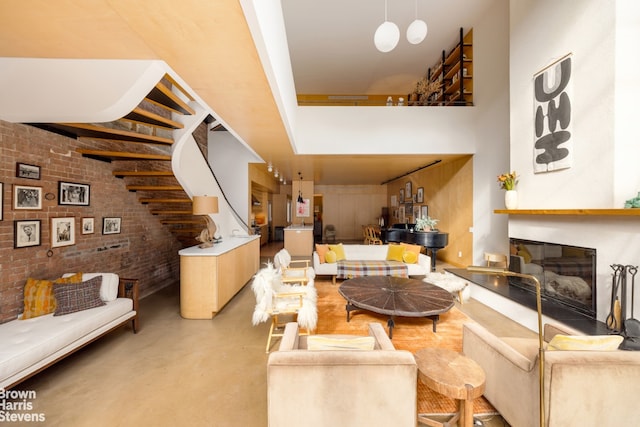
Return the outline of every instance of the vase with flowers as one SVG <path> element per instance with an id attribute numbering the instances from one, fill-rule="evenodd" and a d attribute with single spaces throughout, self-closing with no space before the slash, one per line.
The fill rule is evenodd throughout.
<path id="1" fill-rule="evenodd" d="M 518 177 L 515 171 L 507 173 L 497 176 L 497 180 L 500 186 L 500 188 L 506 190 L 505 195 L 505 207 L 510 210 L 518 208 L 518 195 L 516 190 L 516 186 L 518 182 Z"/>

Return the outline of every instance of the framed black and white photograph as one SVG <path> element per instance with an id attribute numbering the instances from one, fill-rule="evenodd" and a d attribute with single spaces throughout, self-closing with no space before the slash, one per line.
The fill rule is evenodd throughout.
<path id="1" fill-rule="evenodd" d="M 419 203 L 423 203 L 424 201 L 424 188 L 422 187 L 418 187 L 420 188 L 417 188 L 416 198 L 416 202 Z"/>
<path id="2" fill-rule="evenodd" d="M 408 181 L 405 185 L 405 198 L 408 199 L 413 200 L 412 197 L 412 185 L 411 181 Z"/>
<path id="3" fill-rule="evenodd" d="M 82 218 L 82 226 L 81 233 L 84 234 L 93 234 L 94 232 L 94 222 L 95 222 L 93 217 L 89 217 L 85 218 Z"/>
<path id="4" fill-rule="evenodd" d="M 413 205 L 413 222 L 415 223 L 418 218 L 420 218 L 421 211 L 421 207 L 418 205 Z"/>
<path id="5" fill-rule="evenodd" d="M 398 199 L 400 203 L 403 203 L 404 201 L 404 189 L 400 189 L 399 192 L 399 197 Z"/>
<path id="6" fill-rule="evenodd" d="M 103 220 L 103 234 L 119 234 L 121 231 L 121 217 L 104 217 Z"/>
<path id="7" fill-rule="evenodd" d="M 75 244 L 75 221 L 74 217 L 64 217 L 62 218 L 51 218 L 51 226 L 50 230 L 51 240 L 51 248 L 73 245 Z"/>
<path id="8" fill-rule="evenodd" d="M 21 248 L 35 246 L 39 246 L 41 243 L 41 220 L 16 220 L 14 223 L 14 248 Z"/>
<path id="9" fill-rule="evenodd" d="M 14 184 L 13 189 L 14 189 L 13 196 L 13 206 L 15 210 L 31 210 L 42 209 L 42 187 L 35 187 L 19 185 Z"/>
<path id="10" fill-rule="evenodd" d="M 16 177 L 21 178 L 31 179 L 38 180 L 40 179 L 40 166 L 22 163 L 16 163 Z"/>
<path id="11" fill-rule="evenodd" d="M 422 206 L 421 207 L 421 217 L 423 217 L 427 218 L 428 216 L 428 205 L 424 205 Z"/>
<path id="12" fill-rule="evenodd" d="M 59 191 L 58 195 L 59 205 L 89 206 L 90 200 L 90 185 L 86 184 L 59 181 Z"/>

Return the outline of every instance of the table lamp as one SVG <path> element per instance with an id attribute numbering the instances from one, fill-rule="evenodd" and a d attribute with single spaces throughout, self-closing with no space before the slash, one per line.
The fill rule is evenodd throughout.
<path id="1" fill-rule="evenodd" d="M 221 239 L 215 237 L 215 235 L 217 228 L 215 223 L 209 214 L 219 213 L 218 204 L 218 198 L 214 196 L 204 196 L 194 196 L 193 199 L 192 211 L 194 215 L 203 215 L 207 223 L 207 227 L 201 231 L 196 240 L 203 242 L 198 246 L 201 248 L 205 248 L 212 247 L 214 243 L 219 242 Z"/>
<path id="2" fill-rule="evenodd" d="M 539 364 L 539 405 L 540 413 L 539 426 L 544 427 L 545 425 L 544 392 L 544 340 L 542 324 L 541 282 L 533 275 L 514 272 L 504 268 L 481 266 L 469 266 L 465 269 L 470 272 L 488 275 L 500 275 L 512 277 L 518 277 L 530 280 L 534 282 L 536 291 L 537 316 L 538 328 L 538 336 L 539 346 L 538 350 Z"/>

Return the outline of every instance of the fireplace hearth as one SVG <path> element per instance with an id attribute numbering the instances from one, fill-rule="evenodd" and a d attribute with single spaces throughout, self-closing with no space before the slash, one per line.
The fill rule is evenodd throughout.
<path id="1" fill-rule="evenodd" d="M 606 334 L 610 332 L 604 323 L 597 320 L 596 307 L 596 250 L 568 245 L 511 238 L 510 271 L 536 275 L 541 284 L 542 311 L 544 315 L 563 323 L 587 334 Z M 446 268 L 447 271 L 530 309 L 536 310 L 536 302 L 535 287 L 532 281 L 498 274 L 480 274 L 466 269 Z M 530 256 L 524 253 L 525 248 L 529 251 Z"/>

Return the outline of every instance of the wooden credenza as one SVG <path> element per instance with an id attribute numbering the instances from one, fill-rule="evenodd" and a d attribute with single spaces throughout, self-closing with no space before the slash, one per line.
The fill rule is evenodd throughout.
<path id="1" fill-rule="evenodd" d="M 260 245 L 260 235 L 247 237 L 230 237 L 210 248 L 202 249 L 196 246 L 179 251 L 180 259 L 180 304 L 181 316 L 186 319 L 211 319 L 234 297 L 259 269 Z"/>

